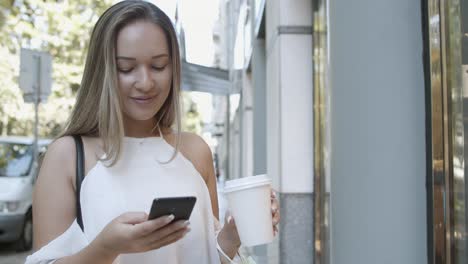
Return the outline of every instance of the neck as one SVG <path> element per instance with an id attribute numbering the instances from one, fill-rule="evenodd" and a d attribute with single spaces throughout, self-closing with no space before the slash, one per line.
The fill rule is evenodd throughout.
<path id="1" fill-rule="evenodd" d="M 156 126 L 156 120 L 152 119 L 148 120 L 133 120 L 126 117 L 124 117 L 124 124 L 125 136 L 130 137 L 146 137 L 157 136 L 159 135 L 159 131 L 157 127 Z"/>

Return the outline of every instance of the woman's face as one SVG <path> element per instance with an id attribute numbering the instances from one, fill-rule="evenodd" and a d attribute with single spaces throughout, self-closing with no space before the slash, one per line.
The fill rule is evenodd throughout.
<path id="1" fill-rule="evenodd" d="M 159 26 L 147 21 L 138 21 L 123 27 L 117 36 L 116 49 L 116 55 L 119 91 L 122 99 L 124 120 L 144 121 L 152 119 L 161 108 L 169 94 L 171 88 L 172 76 L 172 66 L 167 39 L 163 29 Z"/>

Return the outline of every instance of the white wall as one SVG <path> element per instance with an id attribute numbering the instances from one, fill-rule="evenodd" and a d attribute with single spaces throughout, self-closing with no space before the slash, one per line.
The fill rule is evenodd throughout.
<path id="1" fill-rule="evenodd" d="M 253 176 L 253 111 L 253 100 L 252 96 L 253 92 L 252 79 L 250 74 L 244 73 L 243 74 L 242 100 L 241 105 L 243 114 L 242 115 L 242 143 L 242 153 L 241 157 L 242 161 L 242 171 L 240 177 Z"/>
<path id="2" fill-rule="evenodd" d="M 279 88 L 280 90 L 279 79 L 279 46 L 278 42 L 270 43 L 267 40 L 266 69 L 266 73 L 267 121 L 267 172 L 273 181 L 274 188 L 278 188 L 280 185 L 280 143 L 280 107 Z M 271 5 L 266 5 L 267 11 L 267 32 L 270 27 L 268 17 L 273 15 L 274 10 Z M 267 39 L 269 37 L 267 33 Z M 273 3 L 273 1 L 268 3 Z"/>
<path id="3" fill-rule="evenodd" d="M 311 34 L 293 33 L 278 34 L 278 27 L 312 27 L 312 15 L 311 0 L 272 0 L 267 2 L 266 31 L 267 51 L 266 49 L 267 78 L 267 168 L 268 172 L 273 178 L 276 187 L 283 193 L 312 193 L 313 189 L 313 98 L 312 38 Z"/>
<path id="4" fill-rule="evenodd" d="M 358 263 L 363 264 L 406 264 L 427 263 L 426 235 L 425 146 L 425 116 L 422 49 L 422 37 L 420 1 L 396 0 L 390 1 L 378 0 L 330 1 L 330 32 L 331 80 L 332 162 L 331 166 L 332 264 Z"/>

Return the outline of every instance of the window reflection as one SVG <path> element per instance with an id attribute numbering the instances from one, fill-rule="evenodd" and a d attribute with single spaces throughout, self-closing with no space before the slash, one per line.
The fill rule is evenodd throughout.
<path id="1" fill-rule="evenodd" d="M 314 263 L 319 264 L 330 264 L 330 220 L 329 216 L 330 204 L 330 166 L 329 155 L 330 147 L 328 135 L 330 135 L 329 114 L 328 96 L 329 98 L 328 73 L 328 22 L 328 0 L 314 0 L 313 3 L 314 10 L 313 14 L 314 20 L 313 25 L 314 55 L 314 133 Z"/>
<path id="2" fill-rule="evenodd" d="M 467 9 L 467 5 L 466 1 L 460 1 L 448 7 L 448 26 L 451 27 L 446 38 L 450 49 L 447 53 L 448 71 L 447 76 L 453 90 L 453 129 L 452 133 L 453 145 L 453 186 L 451 195 L 453 200 L 453 239 L 452 250 L 454 263 L 468 263 L 468 246 L 467 241 L 468 211 L 467 194 L 468 188 L 466 178 L 468 174 L 467 168 L 465 165 L 468 157 L 468 90 L 466 87 L 467 83 L 463 83 L 463 75 L 466 74 L 466 66 L 468 62 L 466 59 L 467 50 L 465 49 L 467 39 L 462 37 L 466 32 L 467 13 L 462 11 Z"/>
<path id="3" fill-rule="evenodd" d="M 432 207 L 432 213 L 429 217 L 429 223 L 432 233 L 428 233 L 430 250 L 430 255 L 429 263 L 459 264 L 468 263 L 467 227 L 468 223 L 468 185 L 466 179 L 468 169 L 465 165 L 468 158 L 468 67 L 468 38 L 467 30 L 468 2 L 459 0 L 427 0 L 429 58 L 426 62 L 429 66 L 430 107 L 428 109 L 430 113 L 430 156 L 432 164 L 429 181 L 432 188 L 427 189 L 430 195 L 429 203 Z"/>

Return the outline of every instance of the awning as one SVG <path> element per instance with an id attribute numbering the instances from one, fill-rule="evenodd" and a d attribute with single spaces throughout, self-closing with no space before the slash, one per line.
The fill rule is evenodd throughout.
<path id="1" fill-rule="evenodd" d="M 218 95 L 225 95 L 229 94 L 231 87 L 229 80 L 229 72 L 225 70 L 203 66 L 182 61 L 181 89 L 187 91 L 194 91 L 205 92 Z"/>

